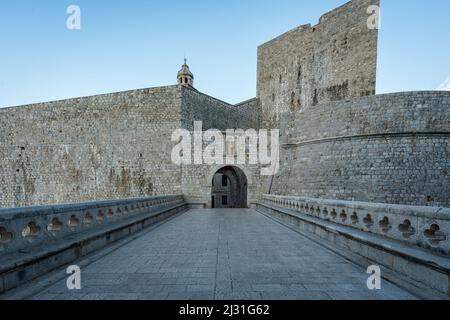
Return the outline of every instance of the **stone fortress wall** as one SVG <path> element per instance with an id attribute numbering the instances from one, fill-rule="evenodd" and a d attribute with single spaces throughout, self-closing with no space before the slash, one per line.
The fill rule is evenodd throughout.
<path id="1" fill-rule="evenodd" d="M 273 181 L 272 194 L 328 199 L 428 206 L 450 206 L 450 92 L 435 92 L 399 93 L 364 97 L 346 101 L 324 103 L 300 113 L 290 113 L 283 115 L 282 128 L 281 172 Z"/>
<path id="2" fill-rule="evenodd" d="M 400 273 L 403 284 L 411 288 L 409 281 L 427 296 L 430 288 L 449 295 L 450 165 L 450 92 L 427 91 L 375 95 L 377 31 L 367 29 L 367 7 L 380 0 L 354 0 L 323 16 L 316 27 L 302 26 L 260 47 L 258 51 L 258 74 L 257 97 L 234 106 L 204 94 L 186 85 L 146 89 L 4 109 L 0 109 L 0 207 L 6 207 L 0 215 L 0 252 L 10 253 L 16 258 L 5 260 L 1 292 L 48 271 L 49 258 L 53 269 L 55 247 L 45 246 L 56 243 L 59 264 L 69 263 L 78 256 L 194 206 L 207 207 L 211 205 L 212 181 L 215 173 L 231 171 L 227 165 L 173 165 L 171 159 L 171 135 L 177 129 L 192 130 L 194 121 L 203 121 L 203 129 L 281 129 L 280 173 L 273 177 L 261 177 L 259 165 L 236 166 L 245 174 L 249 206 L 305 234 L 328 247 L 332 246 L 349 260 L 364 266 L 375 263 L 383 268 L 383 274 Z M 16 253 L 33 241 L 37 247 L 24 256 Z M 185 62 L 180 76 L 194 78 Z M 44 204 L 55 206 L 12 209 L 7 208 Z M 65 206 L 55 205 L 69 202 L 79 203 Z"/>
<path id="3" fill-rule="evenodd" d="M 182 168 L 172 163 L 171 154 L 174 145 L 171 141 L 171 135 L 176 129 L 193 127 L 193 120 L 203 120 L 206 129 L 215 128 L 222 130 L 229 128 L 255 128 L 259 127 L 257 104 L 255 99 L 236 107 L 183 86 L 167 86 L 58 101 L 11 108 L 0 109 L 0 207 L 10 207 L 106 200 L 158 195 L 180 194 L 182 190 L 182 180 L 188 182 L 184 190 L 193 192 L 197 190 L 188 177 L 195 168 Z M 209 170 L 201 166 L 201 174 Z M 201 178 L 196 176 L 197 185 Z"/>
<path id="4" fill-rule="evenodd" d="M 300 26 L 260 46 L 258 50 L 257 96 L 261 102 L 261 127 L 277 127 L 281 114 L 288 111 L 301 111 L 323 102 L 340 100 L 375 94 L 377 53 L 377 30 L 368 29 L 367 22 L 368 18 L 367 9 L 370 5 L 379 5 L 379 0 L 359 0 L 350 2 L 322 16 L 319 23 L 315 26 L 307 25 Z"/>
<path id="5" fill-rule="evenodd" d="M 228 129 L 253 129 L 257 130 L 259 127 L 259 118 L 258 101 L 256 98 L 237 105 L 232 105 L 188 87 L 183 87 L 182 92 L 182 123 L 184 128 L 192 131 L 194 121 L 203 121 L 203 130 L 214 129 L 224 131 Z"/>
<path id="6" fill-rule="evenodd" d="M 225 131 L 229 129 L 240 129 L 245 130 L 250 129 L 259 130 L 259 102 L 256 98 L 248 100 L 236 105 L 232 105 L 189 88 L 185 88 L 183 92 L 182 127 L 192 131 L 194 121 L 202 121 L 203 125 L 203 130 L 214 129 L 221 130 L 225 135 Z M 217 165 L 213 166 L 204 164 L 198 165 L 182 165 L 182 192 L 185 196 L 188 202 L 207 206 L 211 207 L 211 198 L 212 180 L 215 172 L 226 165 Z M 257 165 L 245 165 L 239 167 L 245 172 L 248 182 L 248 204 L 256 203 L 260 196 L 260 167 Z"/>
<path id="7" fill-rule="evenodd" d="M 280 129 L 283 146 L 280 159 L 281 171 L 273 178 L 261 177 L 259 166 L 240 166 L 248 181 L 248 204 L 254 204 L 266 193 L 291 196 L 433 206 L 449 206 L 449 94 L 440 92 L 414 92 L 375 96 L 377 31 L 367 28 L 367 6 L 380 3 L 378 0 L 354 0 L 324 15 L 316 27 L 302 26 L 263 45 L 258 50 L 258 74 L 257 97 L 234 106 L 182 85 L 139 90 L 4 109 L 0 109 L 0 207 L 6 207 L 115 199 L 153 195 L 184 194 L 188 201 L 207 205 L 210 201 L 212 176 L 225 165 L 192 165 L 180 167 L 172 164 L 171 153 L 174 143 L 170 140 L 174 130 L 182 128 L 193 130 L 193 121 L 203 121 L 203 129 Z"/>
<path id="8" fill-rule="evenodd" d="M 169 143 L 172 131 L 180 127 L 181 89 L 177 86 L 173 86 L 109 94 L 5 109 L 0 109 L 0 207 L 10 207 L 126 198 L 162 194 L 179 194 L 181 190 L 180 186 L 181 172 L 180 168 L 172 164 L 170 158 L 171 148 Z"/>

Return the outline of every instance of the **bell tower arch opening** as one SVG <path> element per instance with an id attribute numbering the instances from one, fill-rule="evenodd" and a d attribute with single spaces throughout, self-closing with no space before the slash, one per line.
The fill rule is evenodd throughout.
<path id="1" fill-rule="evenodd" d="M 247 199 L 247 195 L 248 181 L 246 175 L 240 168 L 232 166 L 227 166 L 218 170 L 213 176 L 211 183 L 211 208 L 248 208 Z"/>
<path id="2" fill-rule="evenodd" d="M 191 72 L 187 63 L 187 59 L 185 57 L 184 62 L 184 63 L 181 68 L 177 75 L 177 80 L 178 84 L 186 87 L 190 87 L 193 88 L 194 84 L 194 76 L 192 72 Z"/>

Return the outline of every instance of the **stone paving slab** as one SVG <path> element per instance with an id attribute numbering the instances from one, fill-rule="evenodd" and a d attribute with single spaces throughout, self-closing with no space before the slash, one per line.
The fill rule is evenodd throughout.
<path id="1" fill-rule="evenodd" d="M 62 300 L 66 299 L 109 300 L 136 299 L 150 300 L 181 299 L 195 300 L 224 299 L 269 299 L 280 300 L 365 299 L 369 300 L 390 299 L 415 299 L 414 296 L 390 283 L 383 281 L 381 291 L 371 291 L 366 288 L 367 275 L 365 270 L 331 251 L 254 211 L 238 209 L 217 210 L 191 210 L 144 234 L 82 269 L 82 290 L 68 292 L 64 279 L 43 290 L 31 299 Z"/>

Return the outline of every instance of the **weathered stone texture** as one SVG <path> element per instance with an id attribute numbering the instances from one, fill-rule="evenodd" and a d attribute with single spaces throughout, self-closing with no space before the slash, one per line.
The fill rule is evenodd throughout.
<path id="1" fill-rule="evenodd" d="M 0 145 L 0 206 L 7 207 L 85 201 L 180 193 L 182 189 L 182 168 L 172 163 L 171 154 L 174 145 L 171 141 L 171 134 L 182 127 L 191 129 L 195 120 L 204 121 L 204 129 L 215 128 L 222 130 L 230 128 L 258 128 L 257 99 L 234 106 L 208 96 L 193 89 L 180 86 L 169 86 L 66 100 L 5 109 L 0 109 L 0 132 L 2 139 Z M 202 172 L 209 170 L 210 166 L 203 166 Z"/>
<path id="2" fill-rule="evenodd" d="M 258 99 L 253 99 L 235 106 L 222 101 L 199 92 L 193 89 L 183 87 L 182 104 L 182 117 L 183 127 L 192 131 L 194 121 L 203 121 L 203 130 L 214 129 L 224 131 L 228 129 L 259 129 L 259 124 Z"/>
<path id="3" fill-rule="evenodd" d="M 211 208 L 211 202 L 212 180 L 215 174 L 222 168 L 228 165 L 222 165 L 211 166 L 205 165 L 190 165 L 182 167 L 182 192 L 189 203 L 194 203 L 203 204 Z M 260 165 L 238 165 L 237 167 L 241 169 L 244 172 L 247 179 L 248 186 L 247 193 L 247 202 L 249 207 L 253 206 L 260 198 L 261 194 L 261 182 L 262 178 L 260 174 Z"/>
<path id="4" fill-rule="evenodd" d="M 211 129 L 216 129 L 222 131 L 225 139 L 225 131 L 229 129 L 243 129 L 241 130 L 253 129 L 258 130 L 259 126 L 259 101 L 256 99 L 245 101 L 237 105 L 232 105 L 189 88 L 183 88 L 182 119 L 182 127 L 191 131 L 194 129 L 194 121 L 202 121 L 204 131 Z M 214 174 L 222 167 L 221 165 L 213 166 L 204 164 L 200 165 L 182 165 L 182 172 L 181 189 L 187 200 L 192 203 L 196 203 L 211 207 L 211 202 L 212 181 Z M 256 203 L 259 197 L 259 177 L 260 167 L 257 165 L 246 165 L 241 167 L 246 173 L 248 181 L 248 204 Z M 207 146 L 209 142 L 204 142 L 203 149 Z"/>
<path id="5" fill-rule="evenodd" d="M 288 113 L 282 116 L 283 129 L 285 130 L 283 138 L 286 143 L 306 142 L 312 140 L 359 135 L 387 133 L 423 132 L 449 132 L 450 93 L 442 91 L 420 91 L 414 92 L 396 93 L 364 97 L 338 102 L 323 103 L 311 110 L 307 110 L 298 116 Z"/>
<path id="6" fill-rule="evenodd" d="M 195 121 L 203 121 L 203 130 L 280 128 L 284 147 L 281 153 L 281 172 L 274 178 L 261 176 L 259 164 L 242 166 L 248 181 L 248 204 L 255 204 L 263 193 L 335 199 L 423 205 L 450 205 L 450 151 L 450 95 L 443 92 L 415 92 L 374 96 L 375 90 L 377 46 L 377 30 L 370 30 L 367 25 L 369 5 L 378 5 L 380 0 L 359 0 L 350 2 L 324 15 L 317 26 L 305 25 L 291 31 L 259 47 L 257 98 L 233 105 L 206 95 L 189 86 L 173 86 L 124 92 L 6 109 L 0 109 L 0 206 L 6 207 L 183 193 L 188 201 L 208 205 L 211 201 L 212 176 L 224 166 L 196 165 L 177 166 L 172 163 L 171 152 L 175 144 L 170 138 L 175 129 L 193 130 Z"/>
<path id="7" fill-rule="evenodd" d="M 327 101 L 337 101 L 345 99 L 375 94 L 377 53 L 377 30 L 368 29 L 367 22 L 369 16 L 366 11 L 370 5 L 379 5 L 379 0 L 361 0 L 350 2 L 322 16 L 317 26 L 304 25 L 288 32 L 264 44 L 258 48 L 258 73 L 257 96 L 261 101 L 262 111 L 262 127 L 278 126 L 280 115 L 287 111 L 300 111 Z"/>
<path id="8" fill-rule="evenodd" d="M 172 131 L 180 127 L 181 91 L 179 87 L 173 86 L 111 94 L 4 109 L 0 109 L 0 204 L 4 207 L 123 198 L 164 194 L 176 194 L 181 192 L 180 184 L 181 172 L 180 168 L 172 164 L 170 156 L 171 152 L 170 139 Z"/>
<path id="9" fill-rule="evenodd" d="M 281 171 L 275 179 L 271 192 L 275 194 L 304 196 L 317 198 L 401 204 L 444 206 L 450 206 L 450 92 L 412 92 L 366 97 L 349 101 L 327 103 L 305 111 L 301 113 L 284 115 L 282 125 L 284 147 L 281 151 Z"/>

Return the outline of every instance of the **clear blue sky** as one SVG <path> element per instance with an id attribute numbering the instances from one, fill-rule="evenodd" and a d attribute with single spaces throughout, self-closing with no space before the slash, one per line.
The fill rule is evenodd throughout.
<path id="1" fill-rule="evenodd" d="M 318 22 L 320 15 L 346 2 L 345 0 L 208 0 L 70 0 L 17 0 L 0 2 L 0 106 L 10 106 L 148 87 L 174 84 L 185 53 L 196 77 L 195 84 L 199 90 L 232 103 L 256 96 L 256 52 L 257 46 L 301 24 Z M 379 41 L 378 93 L 401 91 L 437 89 L 450 75 L 450 0 L 382 0 L 382 22 Z M 66 29 L 66 8 L 72 4 L 80 5 L 82 12 L 82 28 L 79 32 Z"/>

